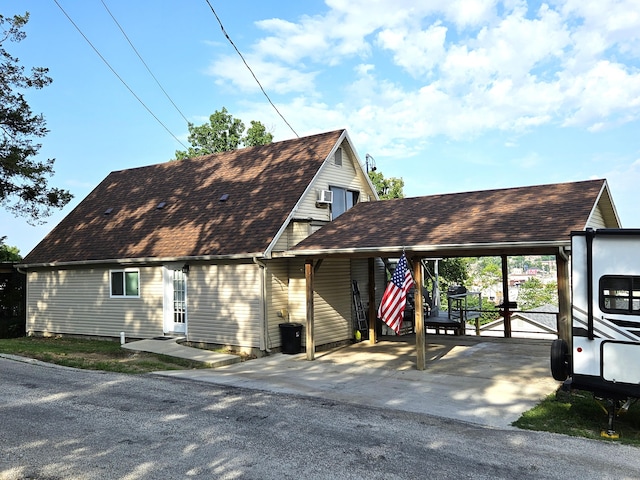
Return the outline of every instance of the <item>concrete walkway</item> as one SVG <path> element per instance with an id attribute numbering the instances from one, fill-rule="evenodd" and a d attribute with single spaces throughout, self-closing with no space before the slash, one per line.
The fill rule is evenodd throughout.
<path id="1" fill-rule="evenodd" d="M 383 340 L 374 345 L 364 342 L 325 352 L 317 352 L 315 361 L 307 361 L 305 354 L 290 355 L 276 354 L 262 358 L 209 369 L 155 372 L 156 375 L 273 392 L 302 395 L 361 405 L 441 416 L 505 429 L 524 412 L 534 406 L 543 398 L 556 390 L 559 385 L 551 376 L 549 369 L 550 341 L 446 336 L 429 335 L 427 349 L 427 371 L 418 371 L 415 367 L 415 340 L 411 337 L 401 337 L 400 341 Z M 186 348 L 174 343 L 171 351 L 181 356 L 176 348 Z M 158 350 L 163 350 L 166 341 L 146 341 L 159 343 Z M 126 348 L 136 349 L 135 342 Z M 210 351 L 207 355 L 221 356 Z M 168 354 L 167 350 L 153 352 Z"/>
<path id="2" fill-rule="evenodd" d="M 126 349 L 170 356 L 204 363 L 212 368 L 216 368 L 231 364 L 240 362 L 241 358 L 235 355 L 219 353 L 207 350 L 185 346 L 178 343 L 184 337 L 163 337 L 163 339 L 147 339 L 126 343 L 121 347 Z"/>

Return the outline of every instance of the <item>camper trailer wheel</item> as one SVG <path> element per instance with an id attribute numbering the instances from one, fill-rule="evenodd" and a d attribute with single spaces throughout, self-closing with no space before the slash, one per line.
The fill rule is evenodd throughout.
<path id="1" fill-rule="evenodd" d="M 567 342 L 562 339 L 557 339 L 552 342 L 551 349 L 551 372 L 554 379 L 558 381 L 562 381 L 566 380 L 570 373 L 569 358 L 569 350 Z"/>

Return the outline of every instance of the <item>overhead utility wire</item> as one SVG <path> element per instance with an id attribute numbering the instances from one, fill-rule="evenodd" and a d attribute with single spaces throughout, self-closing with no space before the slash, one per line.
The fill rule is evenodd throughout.
<path id="1" fill-rule="evenodd" d="M 116 19 L 103 0 L 101 0 L 102 4 L 109 14 L 124 36 L 138 57 L 164 94 L 188 125 L 189 122 L 185 116 L 180 110 L 162 86 L 159 81 L 152 72 L 149 67 L 146 63 L 129 38 L 122 27 Z"/>
<path id="2" fill-rule="evenodd" d="M 240 57 L 247 68 L 250 72 L 260 88 L 262 92 L 267 99 L 271 105 L 282 119 L 296 136 L 297 138 L 301 138 L 285 118 L 272 101 L 264 89 L 262 85 L 249 65 L 239 50 L 229 36 L 226 31 L 220 19 L 214 9 L 209 0 L 206 1 L 217 20 L 220 26 L 223 33 Z"/>
<path id="3" fill-rule="evenodd" d="M 58 2 L 57 0 L 53 0 L 63 13 L 96 53 L 114 74 L 123 84 L 138 101 L 154 118 L 176 141 L 186 149 L 188 149 L 168 128 L 147 106 L 118 74 L 114 69 L 84 34 Z"/>

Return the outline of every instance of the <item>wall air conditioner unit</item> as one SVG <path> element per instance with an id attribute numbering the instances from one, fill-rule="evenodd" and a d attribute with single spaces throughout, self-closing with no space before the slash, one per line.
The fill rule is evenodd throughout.
<path id="1" fill-rule="evenodd" d="M 331 204 L 332 204 L 333 198 L 333 192 L 330 190 L 320 190 L 318 193 L 318 197 L 316 201 L 316 205 L 319 206 L 325 207 Z"/>

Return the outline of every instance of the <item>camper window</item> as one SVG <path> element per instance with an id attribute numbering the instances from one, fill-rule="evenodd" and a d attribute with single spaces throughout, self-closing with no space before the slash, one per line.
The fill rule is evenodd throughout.
<path id="1" fill-rule="evenodd" d="M 640 276 L 602 276 L 600 280 L 599 298 L 601 311 L 608 313 L 631 314 L 636 315 L 640 314 Z"/>

